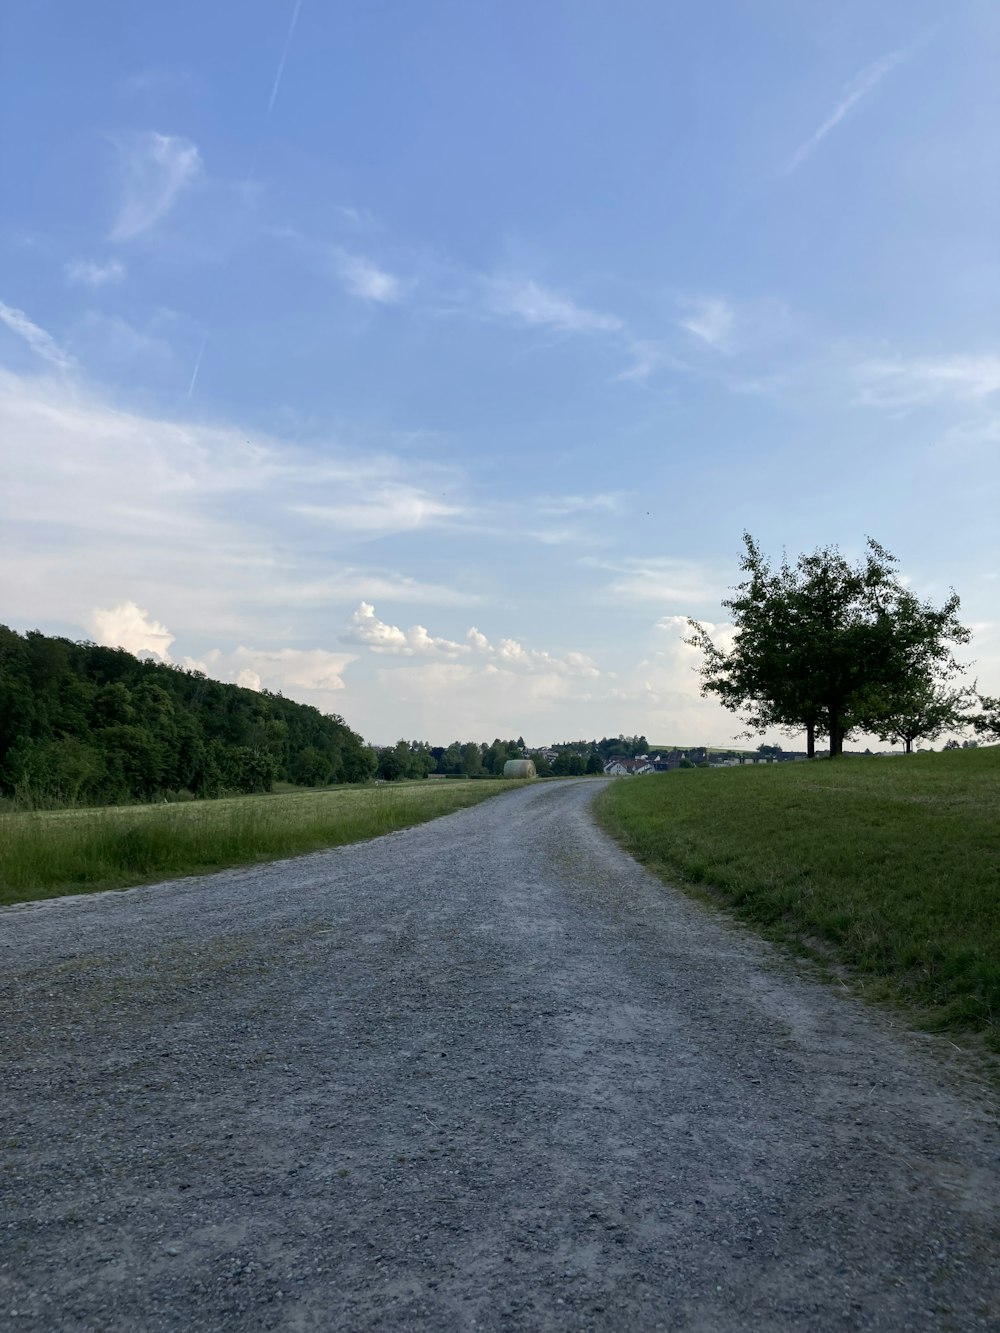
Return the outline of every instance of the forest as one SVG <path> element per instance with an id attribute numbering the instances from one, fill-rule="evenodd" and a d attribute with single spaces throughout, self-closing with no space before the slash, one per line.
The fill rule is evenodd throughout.
<path id="1" fill-rule="evenodd" d="M 136 657 L 123 650 L 31 632 L 23 635 L 0 625 L 0 795 L 21 808 L 111 804 L 162 799 L 185 799 L 267 791 L 278 779 L 310 786 L 367 781 L 374 773 L 375 755 L 341 718 L 275 694 L 214 681 L 199 672 Z"/>

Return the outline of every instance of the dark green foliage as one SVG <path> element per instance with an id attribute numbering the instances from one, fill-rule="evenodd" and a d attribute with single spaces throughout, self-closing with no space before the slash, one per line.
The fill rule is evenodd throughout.
<path id="1" fill-rule="evenodd" d="M 721 652 L 698 621 L 688 621 L 693 635 L 686 641 L 703 651 L 702 693 L 715 696 L 724 707 L 743 714 L 751 734 L 774 726 L 806 731 L 811 757 L 815 735 L 829 735 L 831 756 L 840 756 L 845 738 L 855 729 L 878 731 L 880 724 L 896 735 L 894 715 L 910 710 L 916 696 L 934 689 L 961 670 L 948 645 L 968 643 L 970 632 L 958 622 L 959 598 L 953 591 L 940 609 L 919 599 L 900 582 L 896 558 L 869 537 L 864 560 L 851 566 L 835 547 L 825 547 L 773 569 L 750 534 L 744 533 L 743 580 L 723 602 L 736 626 L 732 650 Z"/>
<path id="2" fill-rule="evenodd" d="M 306 785 L 367 781 L 374 769 L 374 756 L 342 719 L 276 695 L 212 681 L 200 673 L 137 658 L 124 651 L 29 632 L 23 636 L 0 625 L 0 794 L 28 807 L 149 801 L 183 791 L 201 797 L 268 791 L 276 778 Z"/>
<path id="3" fill-rule="evenodd" d="M 969 719 L 972 725 L 978 734 L 988 739 L 1000 741 L 1000 697 L 990 697 L 976 694 L 976 698 L 983 712 Z"/>

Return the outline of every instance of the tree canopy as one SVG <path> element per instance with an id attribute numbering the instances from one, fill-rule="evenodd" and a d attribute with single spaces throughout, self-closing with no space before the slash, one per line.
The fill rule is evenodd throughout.
<path id="1" fill-rule="evenodd" d="M 202 673 L 138 658 L 122 650 L 30 632 L 26 636 L 0 625 L 0 794 L 29 805 L 118 803 L 180 793 L 205 796 L 268 790 L 276 778 L 310 785 L 367 780 L 375 766 L 373 754 L 341 718 L 274 694 L 210 680 Z"/>
<path id="2" fill-rule="evenodd" d="M 746 532 L 740 567 L 745 577 L 724 602 L 734 625 L 733 645 L 727 652 L 717 646 L 701 623 L 691 620 L 688 642 L 702 650 L 702 693 L 716 696 L 723 706 L 742 715 L 750 734 L 775 727 L 806 731 L 809 755 L 814 755 L 816 735 L 828 735 L 831 755 L 841 755 L 845 738 L 854 729 L 897 731 L 902 710 L 961 671 L 950 646 L 968 642 L 970 632 L 958 622 L 959 598 L 953 591 L 940 608 L 920 599 L 899 580 L 896 558 L 872 538 L 867 540 L 865 557 L 851 565 L 835 547 L 823 547 L 773 568 L 752 536 Z"/>

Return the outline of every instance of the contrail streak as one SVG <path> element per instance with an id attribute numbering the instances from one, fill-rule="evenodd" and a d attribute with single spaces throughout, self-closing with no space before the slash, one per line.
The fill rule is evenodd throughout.
<path id="1" fill-rule="evenodd" d="M 202 359 L 207 345 L 209 334 L 208 328 L 206 326 L 195 362 L 186 397 L 191 398 L 195 387 Z"/>
<path id="2" fill-rule="evenodd" d="M 296 0 L 284 46 L 275 77 L 267 110 L 269 116 L 272 111 L 277 98 L 286 62 L 296 27 L 302 0 Z"/>

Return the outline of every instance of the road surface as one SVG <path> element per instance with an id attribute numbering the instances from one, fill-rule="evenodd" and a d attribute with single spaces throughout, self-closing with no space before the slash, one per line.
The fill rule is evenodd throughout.
<path id="1" fill-rule="evenodd" d="M 221 875 L 0 911 L 1 1038 L 4 1067 L 0 1131 L 0 1324 L 13 1330 L 415 1329 L 690 1330 L 995 1330 L 1000 1322 L 998 1136 L 985 1104 L 940 1062 L 929 1039 L 893 1032 L 889 1020 L 799 972 L 766 944 L 657 882 L 597 830 L 588 811 L 598 783 L 574 782 L 523 787 L 470 810 L 370 843 Z"/>

